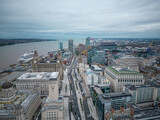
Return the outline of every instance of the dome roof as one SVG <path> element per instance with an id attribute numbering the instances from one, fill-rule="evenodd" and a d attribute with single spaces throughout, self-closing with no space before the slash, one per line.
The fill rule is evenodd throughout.
<path id="1" fill-rule="evenodd" d="M 5 82 L 4 84 L 3 82 L 2 89 L 7 89 L 12 87 L 14 85 L 10 82 Z"/>

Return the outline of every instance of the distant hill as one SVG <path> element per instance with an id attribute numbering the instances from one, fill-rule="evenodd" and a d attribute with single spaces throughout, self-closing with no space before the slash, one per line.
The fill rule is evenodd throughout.
<path id="1" fill-rule="evenodd" d="M 26 39 L 0 39 L 0 46 L 3 46 L 17 44 L 26 43 L 37 42 L 50 41 L 57 41 L 57 39 L 28 39 L 24 38 Z"/>

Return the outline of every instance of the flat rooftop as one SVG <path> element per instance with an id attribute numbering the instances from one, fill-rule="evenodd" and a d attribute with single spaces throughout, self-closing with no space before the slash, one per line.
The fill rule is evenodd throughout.
<path id="1" fill-rule="evenodd" d="M 59 72 L 35 72 L 31 73 L 27 72 L 29 73 L 24 73 L 24 74 L 17 78 L 17 80 L 39 80 L 43 79 L 50 80 L 56 80 L 58 78 Z"/>
<path id="2" fill-rule="evenodd" d="M 131 95 L 129 92 L 115 92 L 117 93 L 113 92 L 113 93 L 109 93 L 103 94 L 98 95 L 98 96 L 102 103 L 106 103 L 106 102 L 111 100 L 109 99 L 114 99 L 122 97 L 132 96 Z"/>
<path id="3" fill-rule="evenodd" d="M 134 114 L 138 116 L 134 118 L 138 119 L 136 120 L 140 119 L 151 118 L 155 120 L 159 120 L 160 118 L 160 109 L 158 108 L 148 108 L 140 110 L 136 110 L 135 109 Z"/>
<path id="4" fill-rule="evenodd" d="M 12 72 L 12 73 L 0 79 L 0 85 L 2 85 L 7 79 L 8 82 L 12 82 L 16 79 L 23 74 L 25 73 L 23 72 Z"/>
<path id="5" fill-rule="evenodd" d="M 103 94 L 103 92 L 99 89 L 101 88 L 95 87 L 94 86 L 94 90 L 98 93 L 96 94 Z"/>
<path id="6" fill-rule="evenodd" d="M 102 71 L 102 69 L 96 65 L 92 65 L 91 67 L 96 71 Z"/>
<path id="7" fill-rule="evenodd" d="M 122 75 L 142 75 L 144 74 L 131 70 L 132 69 L 123 68 L 113 67 L 115 68 L 107 66 L 106 68 L 115 73 L 115 74 Z"/>
<path id="8" fill-rule="evenodd" d="M 11 110 L 0 110 L 0 117 L 1 115 L 4 116 L 10 115 Z"/>
<path id="9" fill-rule="evenodd" d="M 132 55 L 126 55 L 119 58 L 122 59 L 144 59 L 141 57 L 136 57 Z"/>
<path id="10" fill-rule="evenodd" d="M 127 84 L 129 85 L 125 85 L 125 87 L 126 87 L 130 90 L 136 90 L 140 88 L 144 88 L 153 87 L 160 88 L 160 86 L 159 85 L 149 84 L 135 85 Z"/>
<path id="11" fill-rule="evenodd" d="M 102 88 L 105 87 L 103 88 L 110 87 L 110 85 L 108 84 L 98 84 L 94 86 L 97 87 Z"/>

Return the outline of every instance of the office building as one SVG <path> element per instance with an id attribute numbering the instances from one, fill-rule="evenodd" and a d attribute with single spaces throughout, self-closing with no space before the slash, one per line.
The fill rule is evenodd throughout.
<path id="1" fill-rule="evenodd" d="M 139 72 L 131 70 L 131 69 L 126 68 L 122 68 L 115 66 L 111 67 L 106 67 L 106 70 L 104 74 L 109 81 L 110 81 L 112 90 L 116 92 L 124 91 L 123 90 L 123 86 L 127 84 L 137 85 L 144 84 L 144 78 L 143 74 L 139 73 Z"/>
<path id="2" fill-rule="evenodd" d="M 59 42 L 59 50 L 61 50 L 62 52 L 63 48 L 63 43 L 61 42 Z"/>
<path id="3" fill-rule="evenodd" d="M 69 39 L 71 40 L 68 40 L 68 49 L 72 54 L 73 52 L 73 40 Z"/>
<path id="4" fill-rule="evenodd" d="M 87 37 L 86 40 L 86 47 L 87 49 L 90 45 L 90 37 Z"/>
<path id="5" fill-rule="evenodd" d="M 99 58 L 100 60 L 100 62 L 101 60 L 103 64 L 105 59 L 106 60 L 105 56 L 106 58 L 106 51 L 110 51 L 115 50 L 117 49 L 117 45 L 115 43 L 105 42 L 101 42 L 101 43 L 97 45 L 93 45 L 89 50 L 88 48 L 87 55 L 87 62 L 88 64 L 92 64 L 94 59 L 95 60 L 96 60 L 95 56 L 97 56 L 95 55 L 100 53 L 99 51 L 101 51 L 101 55 L 102 55 L 103 59 L 100 59 L 102 57 Z M 99 62 L 98 60 L 97 62 Z"/>
<path id="6" fill-rule="evenodd" d="M 97 106 L 96 105 L 98 116 L 100 120 L 104 120 L 105 116 L 106 113 L 110 111 L 112 110 L 110 109 L 118 110 L 122 107 L 123 107 L 126 105 L 124 104 L 131 101 L 131 94 L 128 92 L 119 92 L 115 93 L 110 93 L 104 94 L 100 94 L 96 97 L 98 97 Z"/>
<path id="7" fill-rule="evenodd" d="M 92 100 L 95 106 L 97 106 L 98 96 L 98 95 L 103 94 L 110 93 L 110 85 L 104 84 L 99 84 L 97 85 L 92 85 L 88 88 L 90 88 L 90 92 L 91 94 Z"/>
<path id="8" fill-rule="evenodd" d="M 44 100 L 42 110 L 42 120 L 61 120 L 65 119 L 63 117 L 63 101 L 62 97 L 59 96 L 59 87 L 58 74 L 56 73 L 53 78 L 49 80 L 49 86 L 48 84 L 49 93 L 48 97 Z"/>
<path id="9" fill-rule="evenodd" d="M 97 65 L 91 65 L 91 68 L 94 72 L 99 73 L 103 71 L 104 70 Z"/>
<path id="10" fill-rule="evenodd" d="M 78 47 L 78 51 L 81 52 L 85 50 L 85 45 L 83 44 L 79 44 Z"/>
<path id="11" fill-rule="evenodd" d="M 110 93 L 111 91 L 110 83 L 108 84 L 99 84 L 94 86 L 97 87 L 103 92 L 101 93 L 107 94 L 105 93 Z"/>
<path id="12" fill-rule="evenodd" d="M 92 64 L 103 64 L 103 66 L 106 62 L 106 52 L 102 50 L 96 50 L 93 57 L 92 58 Z"/>
<path id="13" fill-rule="evenodd" d="M 119 65 L 124 65 L 122 66 L 128 67 L 128 68 L 133 70 L 139 72 L 139 66 L 143 64 L 144 58 L 135 57 L 130 55 L 126 55 L 122 57 L 120 57 L 120 58 L 115 60 L 115 63 Z"/>
<path id="14" fill-rule="evenodd" d="M 87 85 L 95 85 L 99 83 L 98 78 L 98 74 L 95 74 L 91 69 L 87 69 L 85 73 L 85 81 Z"/>
<path id="15" fill-rule="evenodd" d="M 147 102 L 153 104 L 154 101 L 160 101 L 160 85 L 156 84 L 151 84 L 135 85 L 131 85 L 127 84 L 129 85 L 124 85 L 123 90 L 124 91 L 130 92 L 132 94 L 132 98 L 131 101 L 136 104 L 140 104 L 147 103 Z"/>
<path id="16" fill-rule="evenodd" d="M 110 81 L 104 76 L 99 76 L 100 78 L 100 84 L 109 85 L 110 87 Z"/>
<path id="17" fill-rule="evenodd" d="M 92 64 L 92 56 L 94 56 L 94 47 L 91 47 L 87 52 L 87 62 L 88 64 Z"/>
<path id="18" fill-rule="evenodd" d="M 27 90 L 17 90 L 13 84 L 9 82 L 4 82 L 6 83 L 3 83 L 0 93 L 0 120 L 30 120 L 34 119 L 32 118 L 39 105 L 41 104 L 40 94 L 39 93 L 37 87 L 35 87 L 33 91 Z"/>
<path id="19" fill-rule="evenodd" d="M 59 83 L 58 86 L 59 89 L 60 87 L 60 83 L 59 72 L 35 72 L 31 73 L 25 73 L 19 77 L 17 79 L 15 83 L 16 83 L 17 90 L 18 89 L 25 90 L 29 90 L 33 89 L 36 85 L 39 85 L 40 88 L 39 88 L 41 96 L 41 97 L 45 97 L 49 95 L 49 90 L 48 88 L 50 80 L 54 79 L 56 78 Z"/>
<path id="20" fill-rule="evenodd" d="M 103 94 L 103 93 L 100 88 L 94 85 L 90 86 L 90 91 L 92 99 L 94 106 L 97 106 L 98 96 L 98 95 Z"/>
<path id="21" fill-rule="evenodd" d="M 100 49 L 102 50 L 106 49 L 107 50 L 116 50 L 117 49 L 117 45 L 113 42 L 107 42 L 103 41 L 105 42 L 101 42 L 99 46 Z"/>

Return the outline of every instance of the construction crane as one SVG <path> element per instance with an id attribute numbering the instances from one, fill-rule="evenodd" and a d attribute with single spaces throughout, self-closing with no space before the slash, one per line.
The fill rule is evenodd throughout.
<path id="1" fill-rule="evenodd" d="M 88 50 L 92 47 L 90 46 L 85 50 L 83 50 L 81 54 L 85 55 L 86 57 L 87 55 Z"/>

